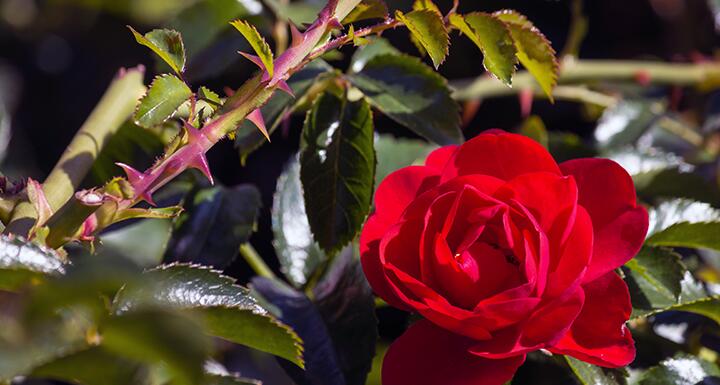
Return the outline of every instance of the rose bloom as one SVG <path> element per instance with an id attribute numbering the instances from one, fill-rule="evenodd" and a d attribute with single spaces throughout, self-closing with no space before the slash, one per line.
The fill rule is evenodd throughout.
<path id="1" fill-rule="evenodd" d="M 634 341 L 625 323 L 632 312 L 627 285 L 614 271 L 638 253 L 647 232 L 648 214 L 637 202 L 632 179 L 622 167 L 607 159 L 575 159 L 558 165 L 544 147 L 523 136 L 492 129 L 459 146 L 441 147 L 429 155 L 424 166 L 410 166 L 392 173 L 378 187 L 375 198 L 376 209 L 363 228 L 360 240 L 363 269 L 374 291 L 390 305 L 424 316 L 392 344 L 384 359 L 382 375 L 384 385 L 448 385 L 467 384 L 500 385 L 510 380 L 529 352 L 540 349 L 571 356 L 603 367 L 620 367 L 632 362 L 635 355 Z"/>

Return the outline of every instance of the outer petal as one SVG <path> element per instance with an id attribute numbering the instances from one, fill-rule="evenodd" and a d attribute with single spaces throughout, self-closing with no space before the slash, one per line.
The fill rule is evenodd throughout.
<path id="1" fill-rule="evenodd" d="M 425 191 L 437 185 L 438 178 L 437 176 L 439 172 L 433 168 L 421 166 L 409 166 L 396 171 L 387 176 L 379 185 L 375 194 L 375 204 L 376 206 L 375 215 L 382 217 L 384 222 L 389 222 L 393 223 L 398 220 L 407 206 L 417 197 Z"/>
<path id="2" fill-rule="evenodd" d="M 452 160 L 446 166 L 443 171 L 442 180 L 445 181 L 460 175 L 477 174 L 489 175 L 505 180 L 509 180 L 519 175 L 531 172 L 549 172 L 559 175 L 560 171 L 552 156 L 539 144 L 531 139 L 521 135 L 507 133 L 499 130 L 495 130 L 479 135 L 463 144 L 459 149 Z"/>
<path id="3" fill-rule="evenodd" d="M 563 173 L 575 177 L 579 190 L 579 204 L 585 208 L 592 218 L 594 233 L 593 256 L 585 276 L 586 283 L 620 266 L 637 254 L 646 236 L 648 225 L 648 215 L 644 208 L 637 206 L 635 189 L 631 177 L 619 164 L 607 159 L 579 159 L 564 162 L 561 166 Z"/>
<path id="4" fill-rule="evenodd" d="M 503 359 L 496 360 L 481 358 L 469 353 L 467 349 L 473 341 L 469 339 L 449 332 L 434 325 L 426 320 L 420 320 L 414 324 L 398 339 L 392 344 L 384 359 L 382 373 L 382 385 L 478 385 L 502 385 L 512 378 L 516 370 L 524 362 L 525 354 Z"/>
<path id="5" fill-rule="evenodd" d="M 624 325 L 631 313 L 631 305 L 628 289 L 624 281 L 615 272 L 609 272 L 584 286 L 585 294 L 585 303 L 580 313 L 567 334 L 548 350 L 555 353 L 566 354 L 595 365 L 607 367 L 618 367 L 627 365 L 634 360 L 635 354 L 634 342 L 629 329 Z"/>
<path id="6" fill-rule="evenodd" d="M 434 168 L 438 170 L 438 171 L 442 171 L 448 162 L 452 158 L 459 147 L 458 145 L 451 145 L 447 146 L 441 147 L 431 152 L 426 159 L 425 164 L 428 167 Z"/>

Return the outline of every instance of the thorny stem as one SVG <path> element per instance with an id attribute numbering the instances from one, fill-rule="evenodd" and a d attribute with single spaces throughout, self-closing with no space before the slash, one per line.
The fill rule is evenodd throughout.
<path id="1" fill-rule="evenodd" d="M 86 121 L 76 134 L 43 184 L 43 190 L 52 210 L 56 211 L 69 200 L 84 178 L 100 152 L 110 139 L 131 114 L 135 107 L 138 99 L 142 96 L 146 89 L 143 83 L 144 67 L 138 67 L 126 70 L 122 69 L 113 81 L 99 102 Z M 4 232 L 26 235 L 36 218 L 35 210 L 29 202 L 20 202 L 14 209 L 9 223 Z"/>

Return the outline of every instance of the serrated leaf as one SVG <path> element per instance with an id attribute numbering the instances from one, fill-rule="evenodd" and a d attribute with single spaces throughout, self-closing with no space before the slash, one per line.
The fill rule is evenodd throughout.
<path id="1" fill-rule="evenodd" d="M 272 216 L 273 244 L 280 263 L 281 270 L 290 283 L 297 288 L 303 287 L 308 281 L 318 266 L 327 259 L 327 256 L 314 241 L 305 209 L 305 205 L 300 178 L 300 165 L 298 157 L 294 156 L 288 163 L 279 178 L 273 199 Z"/>
<path id="2" fill-rule="evenodd" d="M 569 356 L 564 356 L 564 358 L 567 363 L 580 384 L 585 385 L 627 385 L 627 372 L 623 369 L 616 369 L 604 368 L 584 362 Z"/>
<path id="3" fill-rule="evenodd" d="M 184 264 L 170 264 L 143 273 L 144 280 L 152 285 L 128 285 L 116 297 L 114 304 L 117 313 L 124 313 L 143 304 L 158 304 L 199 313 L 204 321 L 205 331 L 210 335 L 276 355 L 285 358 L 301 367 L 303 366 L 301 342 L 292 330 L 278 321 L 259 305 L 246 288 L 234 284 L 234 280 L 207 268 Z"/>
<path id="4" fill-rule="evenodd" d="M 149 32 L 144 35 L 141 34 L 131 27 L 128 26 L 138 43 L 149 48 L 161 58 L 178 74 L 182 74 L 185 69 L 185 63 L 186 59 L 184 46 L 182 38 L 179 32 L 173 30 L 163 29 L 156 29 Z"/>
<path id="5" fill-rule="evenodd" d="M 253 25 L 244 20 L 236 20 L 229 23 L 241 33 L 251 46 L 264 65 L 269 77 L 273 77 L 273 54 L 268 44 Z"/>
<path id="6" fill-rule="evenodd" d="M 720 234 L 720 221 L 715 222 L 701 222 L 695 223 L 683 222 L 675 224 L 662 231 L 654 234 L 646 240 L 646 244 L 655 246 L 678 247 L 709 249 L 720 251 L 720 237 L 717 235 Z"/>
<path id="7" fill-rule="evenodd" d="M 201 86 L 198 91 L 198 97 L 219 106 L 223 103 L 219 95 L 205 86 Z"/>
<path id="8" fill-rule="evenodd" d="M 199 189 L 186 198 L 186 210 L 175 222 L 175 228 L 169 242 L 164 258 L 165 262 L 192 262 L 211 266 L 222 269 L 230 265 L 238 254 L 238 250 L 241 244 L 247 242 L 255 228 L 258 212 L 261 206 L 261 198 L 260 193 L 254 185 L 245 184 L 229 188 L 221 186 Z"/>
<path id="9" fill-rule="evenodd" d="M 155 78 L 145 96 L 141 99 L 133 117 L 135 123 L 142 127 L 148 128 L 159 125 L 164 122 L 173 115 L 178 108 L 193 94 L 190 88 L 181 80 L 173 75 L 166 74 Z"/>
<path id="10" fill-rule="evenodd" d="M 377 56 L 388 54 L 399 54 L 400 52 L 387 40 L 380 37 L 372 38 L 368 44 L 362 46 L 356 50 L 351 59 L 350 67 L 350 71 L 355 72 L 360 72 L 368 61 Z"/>
<path id="11" fill-rule="evenodd" d="M 663 361 L 658 365 L 647 370 L 642 374 L 638 383 L 640 385 L 689 385 L 710 384 L 720 376 L 720 368 L 715 364 L 687 354 L 681 353 L 672 358 L 669 358 Z"/>
<path id="12" fill-rule="evenodd" d="M 62 258 L 53 250 L 41 247 L 22 238 L 3 234 L 0 237 L 0 290 L 14 291 L 19 289 L 34 282 L 40 282 L 47 276 L 55 276 L 65 274 L 66 261 Z"/>
<path id="13" fill-rule="evenodd" d="M 363 0 L 342 20 L 342 24 L 349 24 L 354 22 L 372 19 L 384 19 L 388 14 L 388 8 L 383 0 Z"/>
<path id="14" fill-rule="evenodd" d="M 448 53 L 449 47 L 449 38 L 447 29 L 440 13 L 429 9 L 413 10 L 406 14 L 396 10 L 396 18 L 404 24 L 409 30 L 411 34 L 427 52 L 431 58 L 436 69 L 443 63 Z"/>
<path id="15" fill-rule="evenodd" d="M 389 174 L 401 168 L 409 166 L 416 163 L 422 163 L 428 154 L 437 147 L 422 140 L 395 137 L 390 134 L 376 134 L 374 145 L 377 159 L 376 176 L 376 186 Z"/>
<path id="16" fill-rule="evenodd" d="M 331 93 L 323 93 L 315 102 L 306 119 L 302 137 L 303 147 L 300 154 L 301 174 L 306 210 L 314 238 L 325 252 L 332 254 L 336 253 L 356 236 L 369 211 L 374 187 L 375 155 L 373 144 L 374 127 L 372 113 L 369 105 L 365 99 L 355 102 Z"/>
<path id="17" fill-rule="evenodd" d="M 374 57 L 367 62 L 360 72 L 348 75 L 351 82 L 364 93 L 373 106 L 394 120 L 433 142 L 442 145 L 462 143 L 463 137 L 460 127 L 459 105 L 451 98 L 446 80 L 416 58 L 406 55 L 385 54 Z"/>
<path id="18" fill-rule="evenodd" d="M 671 306 L 676 304 L 680 298 L 682 288 L 681 283 L 687 270 L 680 260 L 680 256 L 671 250 L 662 248 L 643 247 L 635 258 L 625 264 L 626 279 L 633 290 L 631 296 L 634 307 L 640 311 L 657 309 Z"/>
<path id="19" fill-rule="evenodd" d="M 515 72 L 518 61 L 515 45 L 509 29 L 504 23 L 491 14 L 476 12 L 464 16 L 457 14 L 452 14 L 449 19 L 452 25 L 456 27 L 464 34 L 475 43 L 482 52 L 484 57 L 483 62 L 485 69 L 507 85 L 511 85 L 512 81 L 512 76 Z"/>
<path id="20" fill-rule="evenodd" d="M 559 64 L 556 58 L 555 51 L 546 37 L 525 18 L 517 13 L 503 11 L 494 14 L 497 18 L 505 22 L 515 43 L 518 59 L 536 80 L 546 95 L 553 101 L 552 91 L 556 84 L 559 70 Z"/>
<path id="21" fill-rule="evenodd" d="M 430 0 L 415 0 L 413 3 L 412 9 L 415 10 L 422 10 L 426 9 L 428 10 L 432 10 L 438 13 L 441 13 L 439 8 Z"/>

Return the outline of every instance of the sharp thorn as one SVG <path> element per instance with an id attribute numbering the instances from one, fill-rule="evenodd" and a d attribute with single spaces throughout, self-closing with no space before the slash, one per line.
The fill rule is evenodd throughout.
<path id="1" fill-rule="evenodd" d="M 299 31 L 295 25 L 291 22 L 289 25 L 291 30 L 292 38 L 292 47 L 297 46 L 301 44 L 304 40 L 304 35 Z"/>
<path id="2" fill-rule="evenodd" d="M 133 185 L 140 181 L 144 178 L 144 174 L 140 172 L 132 167 L 126 164 L 119 162 L 114 163 L 123 169 L 126 174 L 127 178 L 131 185 Z"/>
<path id="3" fill-rule="evenodd" d="M 245 117 L 250 121 L 257 126 L 257 127 L 270 143 L 270 138 L 267 130 L 265 124 L 264 119 L 261 112 L 259 108 L 253 111 Z"/>
<path id="4" fill-rule="evenodd" d="M 214 184 L 214 180 L 211 174 L 206 156 L 201 153 L 194 158 L 189 164 L 189 166 L 197 169 L 201 171 L 210 182 L 212 184 Z"/>
<path id="5" fill-rule="evenodd" d="M 283 80 L 278 82 L 278 89 L 286 93 L 292 97 L 294 98 L 295 96 L 291 88 L 286 81 Z"/>
<path id="6" fill-rule="evenodd" d="M 238 53 L 258 66 L 261 70 L 265 71 L 266 69 L 262 61 L 258 56 L 250 54 L 240 51 L 238 51 Z"/>

